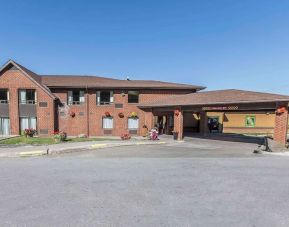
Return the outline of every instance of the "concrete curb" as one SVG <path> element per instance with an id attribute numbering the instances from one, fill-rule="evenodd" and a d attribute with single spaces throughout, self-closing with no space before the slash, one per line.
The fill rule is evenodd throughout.
<path id="1" fill-rule="evenodd" d="M 96 144 L 84 146 L 71 147 L 59 149 L 49 149 L 47 153 L 49 155 L 53 155 L 60 154 L 77 152 L 85 150 L 96 150 L 106 148 L 116 147 L 125 146 L 130 146 L 149 145 L 154 145 L 167 144 L 167 142 L 163 142 L 146 142 L 128 143 L 116 143 L 108 144 L 110 143 Z"/>
<path id="2" fill-rule="evenodd" d="M 30 151 L 20 152 L 19 155 L 21 157 L 29 157 L 38 156 L 47 155 L 47 151 L 41 150 L 39 151 Z"/>
<path id="3" fill-rule="evenodd" d="M 48 155 L 52 155 L 63 154 L 67 153 L 80 152 L 86 150 L 96 150 L 100 149 L 113 147 L 128 146 L 152 145 L 156 145 L 167 144 L 167 142 L 163 141 L 147 142 L 143 141 L 145 142 L 121 143 L 99 143 L 94 144 L 86 145 L 71 146 L 62 148 L 50 148 L 48 147 L 44 149 L 35 150 L 30 150 L 18 152 L 1 152 L 0 154 L 0 158 L 4 158 L 23 157 L 32 157 Z"/>

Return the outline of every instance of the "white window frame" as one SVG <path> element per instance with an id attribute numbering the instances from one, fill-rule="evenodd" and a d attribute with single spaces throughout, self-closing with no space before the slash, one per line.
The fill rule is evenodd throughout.
<path id="1" fill-rule="evenodd" d="M 8 104 L 9 102 L 9 90 L 7 89 L 0 89 L 1 90 L 5 92 L 6 92 L 7 96 L 7 100 L 0 100 L 0 104 Z"/>
<path id="2" fill-rule="evenodd" d="M 102 120 L 102 128 L 105 129 L 113 129 L 114 127 L 114 121 L 113 117 L 103 117 Z M 111 122 L 104 122 L 107 120 L 111 120 Z"/>
<path id="3" fill-rule="evenodd" d="M 133 130 L 139 129 L 139 118 L 135 117 L 129 117 L 128 120 L 128 129 Z M 130 126 L 130 125 L 134 120 L 138 123 L 134 123 L 133 126 Z M 138 127 L 135 126 L 136 124 L 137 126 Z"/>
<path id="4" fill-rule="evenodd" d="M 33 105 L 37 103 L 37 93 L 35 89 L 19 89 L 18 96 L 19 94 L 19 103 L 22 104 L 29 104 Z M 27 100 L 27 90 L 35 91 L 34 92 L 34 100 Z"/>
<path id="5" fill-rule="evenodd" d="M 113 91 L 103 90 L 106 92 L 110 92 L 110 100 L 108 104 L 108 102 L 104 103 L 106 102 L 101 102 L 101 92 L 104 92 L 102 91 L 97 91 L 96 95 L 97 97 L 96 96 L 97 105 L 109 105 L 113 103 L 114 103 L 114 93 Z"/>
<path id="6" fill-rule="evenodd" d="M 85 91 L 83 90 L 69 90 L 67 94 L 68 95 L 67 99 L 68 105 L 80 105 L 85 103 Z M 77 91 L 79 92 L 79 101 L 75 101 L 73 98 L 73 92 L 74 92 Z"/>

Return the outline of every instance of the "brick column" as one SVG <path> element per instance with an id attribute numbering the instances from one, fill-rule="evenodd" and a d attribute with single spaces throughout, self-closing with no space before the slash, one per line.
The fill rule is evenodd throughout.
<path id="1" fill-rule="evenodd" d="M 274 140 L 279 143 L 285 145 L 287 141 L 288 120 L 288 104 L 284 104 L 280 105 L 277 105 L 277 110 L 275 115 L 275 119 L 274 136 Z"/>
<path id="2" fill-rule="evenodd" d="M 153 109 L 147 109 L 149 110 L 145 110 L 144 117 L 145 115 L 145 124 L 148 128 L 149 132 L 154 126 L 154 116 L 152 110 Z"/>
<path id="3" fill-rule="evenodd" d="M 20 129 L 19 111 L 18 106 L 19 108 L 18 99 L 18 89 L 16 88 L 10 88 L 9 91 L 9 109 L 10 127 L 10 134 L 13 135 L 19 135 Z"/>
<path id="4" fill-rule="evenodd" d="M 178 114 L 174 113 L 174 132 L 178 132 L 178 140 L 182 140 L 183 138 L 183 110 L 182 112 L 181 108 L 176 108 L 179 110 Z"/>

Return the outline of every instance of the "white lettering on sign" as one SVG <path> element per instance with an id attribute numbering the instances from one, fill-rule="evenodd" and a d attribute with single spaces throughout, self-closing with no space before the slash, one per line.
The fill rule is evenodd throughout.
<path id="1" fill-rule="evenodd" d="M 219 107 L 221 106 L 214 106 L 212 107 L 202 107 L 202 110 L 208 111 L 209 110 L 238 110 L 238 106 L 226 106 L 228 107 L 224 106 Z"/>

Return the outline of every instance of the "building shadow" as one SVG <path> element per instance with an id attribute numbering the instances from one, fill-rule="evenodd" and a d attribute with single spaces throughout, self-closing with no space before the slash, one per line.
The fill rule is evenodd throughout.
<path id="1" fill-rule="evenodd" d="M 238 142 L 245 143 L 249 143 L 263 145 L 265 142 L 265 136 L 257 136 L 240 134 L 222 133 L 209 133 L 205 134 L 195 133 L 185 133 L 184 135 L 184 139 L 194 138 L 205 139 L 221 141 Z"/>

